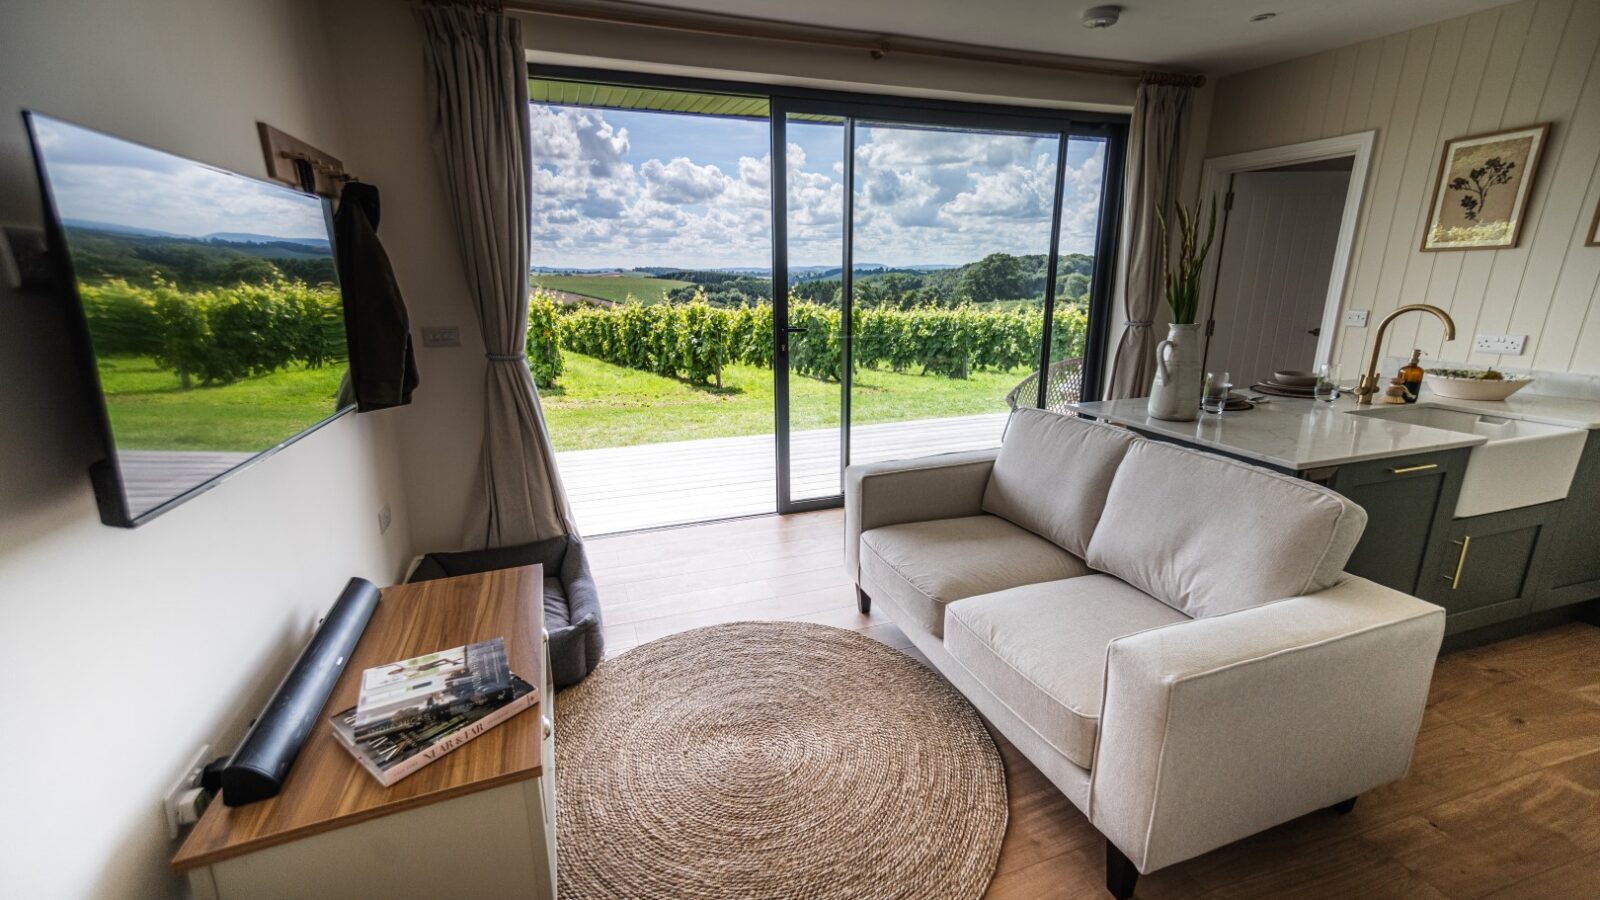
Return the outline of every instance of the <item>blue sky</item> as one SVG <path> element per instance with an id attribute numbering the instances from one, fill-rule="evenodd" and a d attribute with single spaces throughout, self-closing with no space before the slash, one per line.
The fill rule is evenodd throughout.
<path id="1" fill-rule="evenodd" d="M 769 130 L 765 121 L 533 105 L 532 154 L 536 166 L 532 223 L 534 265 L 557 267 L 762 267 L 770 264 Z M 1057 148 L 1054 137 L 927 129 L 860 124 L 856 144 L 856 261 L 900 265 L 965 263 L 992 252 L 1047 253 Z M 792 265 L 838 265 L 842 238 L 843 144 L 840 126 L 794 121 L 788 127 L 790 260 Z M 1092 251 L 1101 187 L 1103 148 L 1098 142 L 1074 140 L 1069 145 L 1062 241 L 1063 252 Z"/>
<path id="2" fill-rule="evenodd" d="M 328 239 L 321 200 L 288 188 L 251 179 L 37 114 L 32 121 L 42 149 L 52 196 L 61 217 L 197 237 L 220 232 L 247 233 L 295 239 Z"/>

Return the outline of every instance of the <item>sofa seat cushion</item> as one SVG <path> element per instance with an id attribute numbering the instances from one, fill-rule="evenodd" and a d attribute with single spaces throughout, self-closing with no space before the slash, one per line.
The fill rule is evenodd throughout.
<path id="1" fill-rule="evenodd" d="M 894 604 L 922 628 L 937 637 L 944 636 L 944 607 L 953 601 L 1031 583 L 1060 580 L 1090 574 L 1091 570 L 1079 559 L 1054 544 L 1000 518 L 988 515 L 891 525 L 867 531 L 861 535 L 862 585 L 871 594 Z"/>
<path id="2" fill-rule="evenodd" d="M 1083 558 L 1117 470 L 1128 449 L 1139 440 L 1126 429 L 1048 411 L 1023 408 L 1013 412 L 982 501 L 982 511 L 999 516 L 1049 540 Z"/>
<path id="3" fill-rule="evenodd" d="M 1129 450 L 1117 472 L 1085 558 L 1095 569 L 1120 578 L 1192 617 L 1222 614 L 1328 588 L 1344 579 L 1343 569 L 1362 534 L 1367 518 L 1364 509 L 1341 495 L 1310 482 L 1204 452 L 1142 440 Z"/>
<path id="4" fill-rule="evenodd" d="M 1114 639 L 1153 628 L 1190 621 L 1186 615 L 1110 575 L 1095 575 L 1030 585 L 963 600 L 948 606 L 944 645 L 953 658 L 1062 755 L 1082 768 L 1091 769 L 1100 715 L 1107 648 Z"/>

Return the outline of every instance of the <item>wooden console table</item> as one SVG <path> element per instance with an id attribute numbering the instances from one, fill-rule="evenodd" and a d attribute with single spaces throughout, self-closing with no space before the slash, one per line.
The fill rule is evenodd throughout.
<path id="1" fill-rule="evenodd" d="M 171 865 L 187 876 L 196 900 L 251 900 L 271 898 L 424 898 L 455 897 L 554 900 L 556 894 L 553 693 L 542 634 L 543 568 L 532 566 L 386 588 L 367 628 L 277 798 L 237 808 L 215 801 L 189 835 Z M 541 702 L 387 789 L 374 780 L 335 739 L 325 721 L 333 712 L 355 705 L 361 672 L 375 665 L 502 635 L 515 673 L 542 681 Z"/>

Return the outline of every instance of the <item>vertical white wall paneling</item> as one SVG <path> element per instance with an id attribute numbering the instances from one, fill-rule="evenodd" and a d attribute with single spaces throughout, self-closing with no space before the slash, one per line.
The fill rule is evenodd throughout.
<path id="1" fill-rule="evenodd" d="M 1213 316 L 1216 324 L 1206 357 L 1207 371 L 1230 371 L 1236 385 L 1249 385 L 1280 369 L 1312 369 L 1318 339 L 1309 332 L 1321 326 L 1349 178 L 1349 172 L 1245 172 L 1233 177 L 1234 202 L 1222 248 Z"/>
<path id="2" fill-rule="evenodd" d="M 1536 10 L 1500 128 L 1517 127 L 1560 119 L 1545 147 L 1524 216 L 1524 230 L 1518 247 L 1502 250 L 1481 252 L 1492 260 L 1475 320 L 1458 322 L 1468 339 L 1459 346 L 1474 365 L 1502 364 L 1499 355 L 1472 353 L 1470 336 L 1480 332 L 1503 333 L 1517 300 L 1530 255 L 1540 236 L 1550 234 L 1546 223 L 1560 213 L 1546 175 L 1558 167 L 1574 111 L 1573 104 L 1585 73 L 1557 73 L 1555 65 L 1573 6 L 1571 0 L 1541 0 Z M 1592 39 L 1584 51 L 1585 61 L 1593 54 Z"/>
<path id="3" fill-rule="evenodd" d="M 1426 226 L 1427 207 L 1432 194 L 1431 173 L 1437 164 L 1440 132 L 1468 23 L 1468 19 L 1456 19 L 1441 25 L 1434 40 L 1422 86 L 1421 99 L 1414 118 L 1410 143 L 1404 162 L 1401 194 L 1397 199 L 1397 211 L 1386 246 L 1387 250 L 1381 280 L 1379 305 L 1385 310 L 1420 301 L 1426 296 L 1429 273 L 1438 253 L 1416 253 Z M 1428 318 L 1436 330 L 1443 326 L 1431 317 L 1412 316 L 1394 327 L 1396 352 L 1407 353 L 1417 344 L 1422 318 Z"/>
<path id="4" fill-rule="evenodd" d="M 1501 14 L 1500 9 L 1492 9 L 1468 18 L 1468 26 L 1458 53 L 1449 93 L 1430 161 L 1425 191 L 1431 200 L 1434 175 L 1443 141 L 1449 137 L 1468 133 L 1485 75 L 1484 61 L 1488 58 L 1499 29 Z M 1426 273 L 1421 302 L 1448 309 L 1452 305 L 1466 253 L 1418 253 L 1411 258 L 1416 273 Z M 1431 356 L 1437 356 L 1443 344 L 1443 325 L 1431 317 L 1417 316 L 1407 333 L 1410 337 L 1410 346 L 1420 348 Z M 1418 211 L 1422 229 L 1426 227 L 1427 208 L 1423 206 Z"/>
<path id="5" fill-rule="evenodd" d="M 1334 355 L 1349 368 L 1369 355 L 1377 319 L 1403 303 L 1426 302 L 1448 309 L 1458 324 L 1458 341 L 1445 344 L 1439 323 L 1423 316 L 1392 329 L 1384 355 L 1400 355 L 1415 346 L 1444 361 L 1600 374 L 1600 249 L 1583 246 L 1583 235 L 1600 197 L 1600 5 L 1594 0 L 1523 0 L 1517 3 L 1293 61 L 1224 77 L 1217 84 L 1206 157 L 1220 156 L 1373 127 L 1379 134 L 1343 302 L 1344 308 L 1370 308 L 1373 315 L 1368 328 L 1339 328 Z M 1528 205 L 1519 248 L 1425 253 L 1418 250 L 1444 140 L 1540 122 L 1554 124 Z M 1520 357 L 1470 353 L 1476 332 L 1527 334 L 1526 350 Z"/>
<path id="6" fill-rule="evenodd" d="M 1503 361 L 1517 366 L 1537 357 L 1551 309 L 1555 306 L 1556 286 L 1570 257 L 1600 256 L 1596 248 L 1583 247 L 1583 233 L 1595 212 L 1581 171 L 1589 163 L 1591 181 L 1600 140 L 1600 69 L 1595 63 L 1600 42 L 1600 3 L 1586 2 L 1572 6 L 1539 109 L 1539 121 L 1563 119 L 1563 126 L 1552 130 L 1543 173 L 1567 169 L 1575 185 L 1571 191 L 1543 191 L 1537 216 L 1529 221 L 1534 230 L 1525 243 L 1518 285 L 1509 293 L 1515 302 L 1502 308 L 1496 317 L 1485 316 L 1480 331 L 1531 335 L 1522 357 L 1508 357 Z"/>

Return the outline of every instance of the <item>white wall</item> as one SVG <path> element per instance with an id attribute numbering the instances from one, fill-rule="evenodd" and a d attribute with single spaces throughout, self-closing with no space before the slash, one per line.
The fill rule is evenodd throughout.
<path id="1" fill-rule="evenodd" d="M 1345 307 L 1372 309 L 1371 325 L 1400 304 L 1426 302 L 1448 309 L 1458 326 L 1457 341 L 1445 345 L 1438 321 L 1418 315 L 1392 326 L 1384 354 L 1405 355 L 1418 346 L 1435 359 L 1593 374 L 1600 370 L 1600 248 L 1582 246 L 1600 195 L 1600 66 L 1595 65 L 1600 36 L 1600 4 L 1589 0 L 1526 0 L 1462 18 L 1224 78 L 1218 84 L 1206 156 L 1217 156 L 1376 128 L 1378 136 L 1344 300 Z M 1431 190 L 1445 139 L 1552 121 L 1551 139 L 1536 179 L 1520 246 L 1513 249 L 1424 253 L 1419 250 Z M 1334 352 L 1349 374 L 1369 354 L 1375 327 L 1341 329 Z M 1527 347 L 1520 358 L 1470 353 L 1474 333 L 1528 334 Z"/>
<path id="2" fill-rule="evenodd" d="M 158 798 L 200 743 L 231 748 L 349 575 L 387 584 L 396 580 L 411 549 L 391 413 L 345 417 L 136 531 L 100 525 L 85 471 L 93 453 L 88 412 L 77 395 L 58 300 L 0 289 L 0 658 L 10 676 L 9 719 L 0 754 L 0 898 L 119 898 L 175 896 L 181 888 L 165 864 L 171 853 Z M 254 122 L 261 118 L 341 155 L 351 147 L 329 83 L 331 49 L 308 0 L 142 0 L 138 3 L 0 0 L 0 222 L 39 225 L 38 194 L 18 110 L 30 107 L 249 174 L 264 174 Z M 386 537 L 379 538 L 375 513 L 388 502 L 396 518 Z"/>
<path id="3" fill-rule="evenodd" d="M 518 13 L 524 24 L 524 40 L 533 61 L 559 65 L 587 66 L 815 88 L 969 101 L 1123 112 L 1132 106 L 1135 86 L 1133 80 L 1017 66 L 949 60 L 892 52 L 879 60 L 860 50 L 672 32 L 574 20 L 534 13 Z"/>

